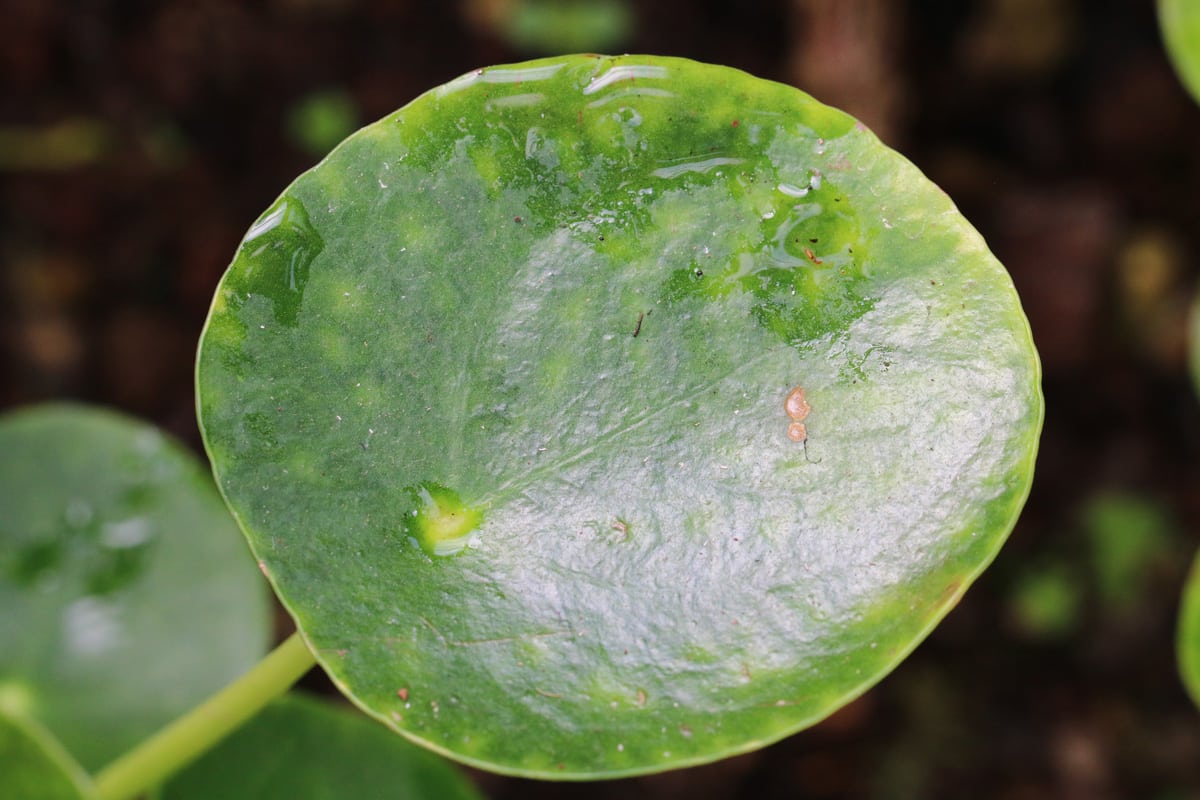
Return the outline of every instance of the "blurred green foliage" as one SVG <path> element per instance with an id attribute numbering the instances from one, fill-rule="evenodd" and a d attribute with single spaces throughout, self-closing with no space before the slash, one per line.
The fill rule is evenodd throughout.
<path id="1" fill-rule="evenodd" d="M 1194 703 L 1200 706 L 1200 555 L 1193 562 L 1183 593 L 1176 636 L 1176 652 L 1179 672 L 1185 687 Z"/>
<path id="2" fill-rule="evenodd" d="M 1181 81 L 1196 100 L 1200 103 L 1200 3 L 1195 0 L 1159 0 L 1158 7 L 1160 24 L 1167 53 Z"/>
<path id="3" fill-rule="evenodd" d="M 501 23 L 500 32 L 515 49 L 534 54 L 548 54 L 578 52 L 606 53 L 621 49 L 631 39 L 634 26 L 634 17 L 629 3 L 624 0 L 517 0 Z"/>
<path id="4" fill-rule="evenodd" d="M 49 126 L 0 126 L 0 170 L 39 170 L 64 171 L 78 168 L 99 160 L 111 148 L 113 136 L 109 126 L 99 120 L 76 116 Z"/>
<path id="5" fill-rule="evenodd" d="M 360 114 L 356 103 L 348 93 L 339 89 L 329 89 L 308 94 L 299 100 L 288 112 L 285 127 L 288 139 L 295 145 L 313 157 L 322 157 L 360 126 Z"/>
<path id="6" fill-rule="evenodd" d="M 1129 492 L 1108 491 L 1095 494 L 1084 501 L 1078 513 L 1078 531 L 1083 540 L 1071 550 L 1055 552 L 1039 562 L 1026 564 L 1013 579 L 1008 596 L 1008 616 L 1025 635 L 1040 639 L 1064 639 L 1080 635 L 1089 606 L 1097 615 L 1095 621 L 1102 627 L 1128 620 L 1153 597 L 1153 580 L 1163 574 L 1181 549 L 1178 527 L 1165 505 L 1153 498 Z"/>
<path id="7" fill-rule="evenodd" d="M 1039 569 L 1031 568 L 1020 575 L 1014 588 L 1011 603 L 1011 610 L 1017 624 L 1027 633 L 1040 638 L 1056 638 L 1068 635 L 1077 629 L 1084 598 L 1084 587 L 1076 574 L 1065 566 L 1058 564 Z"/>
<path id="8" fill-rule="evenodd" d="M 1091 562 L 1098 599 L 1106 612 L 1119 614 L 1131 611 L 1144 595 L 1154 567 L 1169 558 L 1173 550 L 1174 524 L 1163 507 L 1149 498 L 1133 495 L 1108 493 L 1096 495 L 1084 508 L 1083 524 L 1089 540 Z"/>

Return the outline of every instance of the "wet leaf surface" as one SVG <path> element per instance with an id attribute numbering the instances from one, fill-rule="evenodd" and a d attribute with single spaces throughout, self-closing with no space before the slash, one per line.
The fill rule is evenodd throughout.
<path id="1" fill-rule="evenodd" d="M 569 57 L 477 71 L 432 92 L 354 136 L 293 184 L 250 230 L 218 291 L 201 347 L 198 372 L 201 425 L 221 485 L 272 582 L 336 683 L 362 708 L 407 735 L 468 762 L 514 774 L 580 778 L 663 770 L 754 748 L 820 720 L 879 680 L 923 638 L 997 552 L 1027 495 L 1042 414 L 1037 357 L 1010 278 L 944 194 L 852 119 L 789 87 L 685 60 L 639 57 Z"/>

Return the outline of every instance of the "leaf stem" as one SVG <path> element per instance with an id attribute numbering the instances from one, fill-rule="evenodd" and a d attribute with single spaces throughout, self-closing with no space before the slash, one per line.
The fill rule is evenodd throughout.
<path id="1" fill-rule="evenodd" d="M 149 790 L 202 754 L 257 713 L 273 699 L 284 693 L 315 664 L 314 657 L 298 633 L 294 633 L 248 672 L 207 700 L 101 770 L 94 778 L 94 797 L 98 800 L 129 800 Z"/>

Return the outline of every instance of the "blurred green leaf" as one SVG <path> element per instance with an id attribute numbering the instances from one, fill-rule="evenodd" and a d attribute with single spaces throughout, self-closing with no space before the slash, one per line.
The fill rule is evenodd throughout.
<path id="1" fill-rule="evenodd" d="M 620 49 L 632 39 L 635 18 L 629 3 L 624 0 L 516 0 L 502 23 L 502 32 L 514 48 L 532 54 L 545 54 L 579 52 L 607 52 Z"/>
<path id="2" fill-rule="evenodd" d="M 104 157 L 111 148 L 113 138 L 110 126 L 103 121 L 89 118 L 73 118 L 43 127 L 0 126 L 0 170 L 68 170 L 88 165 Z"/>
<path id="3" fill-rule="evenodd" d="M 1158 0 L 1159 18 L 1167 53 L 1181 81 L 1196 101 L 1200 103 L 1200 3 L 1195 0 Z"/>
<path id="4" fill-rule="evenodd" d="M 327 90 L 309 94 L 294 105 L 287 115 L 286 129 L 289 139 L 299 148 L 316 157 L 322 157 L 357 128 L 360 122 L 358 109 L 353 99 L 347 92 L 340 90 Z"/>
<path id="5" fill-rule="evenodd" d="M 1186 689 L 1195 704 L 1200 707 L 1200 554 L 1194 560 L 1184 588 L 1177 630 L 1176 651 L 1180 674 Z"/>
<path id="6" fill-rule="evenodd" d="M 1083 523 L 1090 539 L 1093 570 L 1100 601 L 1112 610 L 1123 612 L 1130 610 L 1145 596 L 1145 586 L 1151 575 L 1151 566 L 1171 556 L 1173 525 L 1165 510 L 1153 500 L 1137 496 L 1118 494 L 1102 494 L 1092 499 L 1085 508 Z"/>
<path id="7" fill-rule="evenodd" d="M 90 794 L 90 783 L 87 775 L 52 735 L 34 721 L 17 714 L 10 714 L 0 704 L 0 797 L 9 800 L 85 800 Z"/>
<path id="8" fill-rule="evenodd" d="M 1186 689 L 1195 704 L 1200 707 L 1200 553 L 1194 559 L 1184 587 L 1177 630 L 1176 652 L 1180 673 Z M 1200 393 L 1200 293 L 1193 300 L 1189 322 L 1188 351 L 1189 366 L 1194 388 Z"/>
<path id="9" fill-rule="evenodd" d="M 1039 569 L 1029 568 L 1018 577 L 1010 603 L 1010 609 L 1017 623 L 1025 631 L 1038 637 L 1059 637 L 1070 633 L 1078 626 L 1084 595 L 1084 587 L 1076 576 L 1063 566 Z"/>
<path id="10" fill-rule="evenodd" d="M 198 460 L 153 427 L 97 408 L 57 405 L 16 411 L 0 418 L 0 636 L 0 699 L 48 726 L 85 767 L 95 770 L 255 664 L 269 643 L 270 621 L 267 593 L 230 515 Z"/>
<path id="11" fill-rule="evenodd" d="M 395 798 L 410 800 L 477 800 L 479 794 L 463 773 L 448 761 L 399 737 L 382 725 L 351 708 L 341 708 L 296 692 L 270 705 L 255 718 L 169 782 L 160 793 L 163 800 L 294 800 L 365 800 Z"/>

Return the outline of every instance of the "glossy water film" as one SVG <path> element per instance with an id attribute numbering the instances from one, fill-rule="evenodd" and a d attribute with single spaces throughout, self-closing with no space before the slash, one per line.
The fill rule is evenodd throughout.
<path id="1" fill-rule="evenodd" d="M 411 541 L 429 555 L 446 556 L 457 554 L 474 541 L 477 529 L 483 518 L 482 512 L 463 503 L 457 493 L 434 482 L 424 482 L 406 490 L 412 502 L 412 507 L 405 516 L 403 526 Z"/>
<path id="2" fill-rule="evenodd" d="M 254 280 L 254 293 L 267 297 L 271 303 L 275 321 L 288 327 L 297 325 L 311 264 L 324 248 L 324 242 L 311 223 L 306 209 L 298 199 L 285 195 L 247 232 L 242 245 L 242 256 L 246 265 L 247 277 Z"/>
<path id="3" fill-rule="evenodd" d="M 793 88 L 724 68 L 658 56 L 573 56 L 478 70 L 429 93 L 350 138 L 292 185 L 252 229 L 225 278 L 199 350 L 200 421 L 217 476 L 253 547 L 336 683 L 385 724 L 469 763 L 535 777 L 613 777 L 699 763 L 768 743 L 824 717 L 879 679 L 930 630 L 1000 547 L 1026 495 L 1041 417 L 1037 359 L 1011 281 L 943 193 L 850 117 Z"/>

